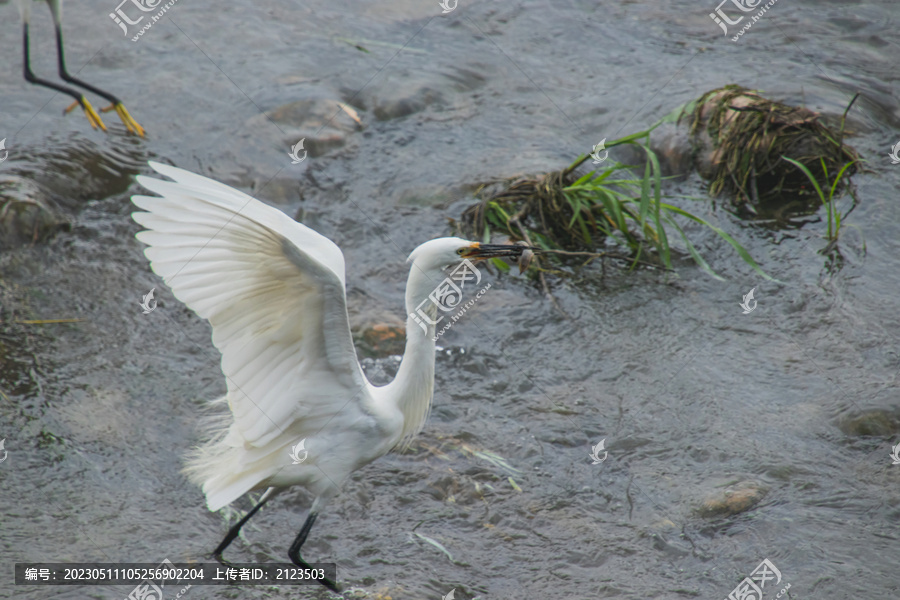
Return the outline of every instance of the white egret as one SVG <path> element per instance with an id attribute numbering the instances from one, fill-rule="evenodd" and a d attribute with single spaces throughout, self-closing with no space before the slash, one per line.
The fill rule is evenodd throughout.
<path id="1" fill-rule="evenodd" d="M 244 524 L 273 496 L 289 486 L 302 485 L 315 496 L 309 515 L 287 554 L 295 565 L 307 567 L 299 552 L 318 514 L 354 471 L 407 442 L 422 428 L 433 398 L 435 352 L 434 335 L 437 305 L 426 302 L 427 320 L 412 314 L 446 276 L 444 269 L 465 259 L 520 256 L 526 246 L 484 245 L 458 238 L 436 238 L 417 247 L 408 258 L 411 265 L 406 288 L 407 336 L 405 351 L 394 381 L 378 388 L 367 381 L 354 352 L 346 306 L 344 256 L 336 244 L 278 210 L 228 186 L 184 170 L 151 162 L 151 167 L 174 182 L 139 176 L 138 183 L 162 197 L 135 195 L 131 201 L 144 211 L 131 216 L 147 230 L 137 233 L 154 272 L 163 278 L 175 296 L 212 325 L 212 342 L 222 354 L 221 368 L 226 378 L 229 415 L 212 426 L 213 437 L 189 459 L 187 473 L 203 488 L 210 511 L 217 511 L 252 490 L 266 490 L 257 505 L 231 529 L 213 554 L 218 560 Z M 300 461 L 293 447 L 303 440 L 306 454 Z M 319 582 L 336 591 L 333 581 Z"/>
<path id="2" fill-rule="evenodd" d="M 24 78 L 30 83 L 48 88 L 70 96 L 75 99 L 74 103 L 64 110 L 66 114 L 78 106 L 82 108 L 91 126 L 106 131 L 106 127 L 99 115 L 84 95 L 74 88 L 58 84 L 35 76 L 30 65 L 29 38 L 29 26 L 31 14 L 31 6 L 34 1 L 45 1 L 43 0 L 16 0 L 23 23 L 23 66 Z M 145 131 L 131 116 L 121 101 L 113 95 L 69 74 L 66 68 L 62 29 L 62 13 L 61 0 L 46 0 L 53 17 L 56 35 L 58 68 L 59 76 L 65 81 L 99 95 L 110 102 L 110 106 L 103 108 L 101 112 L 115 110 L 128 131 L 143 137 Z"/>

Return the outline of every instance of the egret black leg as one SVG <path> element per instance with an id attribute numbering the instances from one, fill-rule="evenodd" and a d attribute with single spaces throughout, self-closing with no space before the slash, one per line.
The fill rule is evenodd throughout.
<path id="1" fill-rule="evenodd" d="M 115 96 L 103 90 L 69 74 L 66 67 L 65 62 L 60 0 L 50 0 L 48 3 L 53 17 L 56 35 L 58 66 L 59 76 L 64 80 L 94 93 L 102 97 L 110 102 L 111 106 L 101 109 L 101 113 L 115 110 L 120 117 L 129 132 L 143 136 L 144 132 L 142 127 L 130 116 L 121 101 Z M 74 105 L 67 110 L 73 109 Z"/>
<path id="2" fill-rule="evenodd" d="M 88 90 L 104 98 L 114 104 L 121 102 L 113 95 L 84 81 L 69 74 L 66 68 L 65 61 L 62 33 L 61 27 L 57 24 L 56 29 L 57 54 L 58 62 L 58 69 L 60 77 L 67 82 L 71 83 Z"/>
<path id="3" fill-rule="evenodd" d="M 100 118 L 82 93 L 72 88 L 65 86 L 37 77 L 33 72 L 30 65 L 29 25 L 27 19 L 23 24 L 23 72 L 25 80 L 32 84 L 48 88 L 70 96 L 75 99 L 76 103 L 83 109 L 92 128 L 100 128 L 106 130 L 105 126 Z"/>
<path id="4" fill-rule="evenodd" d="M 214 558 L 223 565 L 230 566 L 234 566 L 222 558 L 222 554 L 225 550 L 238 535 L 243 525 L 245 525 L 272 496 L 271 494 L 265 494 L 257 504 L 235 525 L 230 529 L 226 536 L 213 553 Z"/>
<path id="5" fill-rule="evenodd" d="M 300 549 L 305 542 L 312 527 L 315 522 L 318 515 L 315 511 L 310 513 L 296 538 L 289 549 L 288 556 L 295 565 L 308 569 L 312 568 L 300 555 Z M 326 577 L 317 581 L 334 592 L 339 592 L 336 584 L 327 578 Z"/>

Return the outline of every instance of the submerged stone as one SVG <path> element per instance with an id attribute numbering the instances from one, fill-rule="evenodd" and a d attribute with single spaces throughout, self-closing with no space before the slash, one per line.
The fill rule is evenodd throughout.
<path id="1" fill-rule="evenodd" d="M 900 433 L 900 420 L 897 415 L 888 412 L 884 410 L 876 409 L 859 414 L 855 416 L 845 418 L 838 424 L 841 431 L 847 435 L 856 437 L 863 436 L 888 436 Z"/>
<path id="2" fill-rule="evenodd" d="M 728 516 L 745 512 L 757 505 L 766 494 L 768 490 L 757 483 L 752 481 L 744 481 L 732 485 L 722 491 L 717 492 L 707 497 L 697 511 L 700 516 L 705 517 Z"/>
<path id="3" fill-rule="evenodd" d="M 367 355 L 373 357 L 384 357 L 394 355 L 402 355 L 405 349 L 406 333 L 404 326 L 381 323 L 364 328 L 359 335 L 357 343 L 362 351 Z"/>
<path id="4" fill-rule="evenodd" d="M 28 244 L 39 243 L 44 241 L 60 230 L 67 230 L 71 228 L 71 224 L 55 207 L 52 201 L 38 184 L 28 179 L 15 175 L 0 178 L 0 249 L 7 250 Z"/>
<path id="5" fill-rule="evenodd" d="M 356 112 L 351 107 L 336 99 L 328 98 L 307 98 L 280 106 L 250 120 L 249 126 L 258 130 L 274 122 L 284 133 L 284 141 L 290 148 L 303 139 L 302 150 L 298 150 L 298 156 L 302 158 L 305 150 L 312 157 L 320 157 L 347 144 L 347 137 L 361 126 L 354 118 Z"/>

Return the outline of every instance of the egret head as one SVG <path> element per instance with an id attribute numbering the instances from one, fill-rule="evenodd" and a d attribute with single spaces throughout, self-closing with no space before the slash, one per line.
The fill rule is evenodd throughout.
<path id="1" fill-rule="evenodd" d="M 498 245 L 482 244 L 455 237 L 433 239 L 420 245 L 409 256 L 408 261 L 423 271 L 439 271 L 451 266 L 455 266 L 465 259 L 474 261 L 497 257 L 510 257 L 518 259 L 528 247 L 520 245 Z"/>

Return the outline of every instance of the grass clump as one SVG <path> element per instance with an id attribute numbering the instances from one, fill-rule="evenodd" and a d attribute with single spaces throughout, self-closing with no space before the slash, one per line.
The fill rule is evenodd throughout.
<path id="1" fill-rule="evenodd" d="M 683 108 L 678 118 L 689 122 L 695 161 L 702 176 L 709 181 L 709 193 L 713 196 L 728 194 L 736 206 L 750 204 L 755 207 L 794 201 L 799 197 L 807 199 L 808 174 L 823 187 L 832 186 L 827 173 L 841 173 L 834 181 L 837 190 L 842 189 L 855 170 L 860 157 L 852 147 L 843 144 L 843 117 L 838 133 L 821 121 L 818 114 L 806 108 L 791 106 L 767 99 L 755 92 L 737 85 L 730 85 L 708 92 Z M 813 211 L 819 207 L 816 202 L 806 208 Z"/>
<path id="2" fill-rule="evenodd" d="M 566 168 L 537 177 L 525 177 L 507 181 L 501 190 L 492 194 L 485 193 L 484 186 L 479 193 L 482 198 L 463 213 L 463 224 L 479 239 L 489 240 L 493 233 L 501 233 L 546 250 L 536 261 L 539 269 L 546 268 L 547 255 L 595 258 L 609 256 L 627 259 L 635 266 L 640 263 L 672 269 L 671 234 L 678 234 L 698 266 L 717 279 L 722 279 L 701 256 L 683 229 L 678 217 L 701 224 L 713 231 L 732 246 L 745 262 L 765 278 L 770 279 L 741 245 L 728 234 L 701 217 L 665 201 L 662 192 L 662 176 L 658 159 L 649 144 L 652 128 L 609 142 L 606 148 L 624 145 L 634 146 L 643 158 L 643 165 L 634 166 L 612 161 L 608 166 L 580 174 L 575 171 L 593 156 L 589 154 L 581 156 Z M 599 250 L 609 245 L 618 246 L 626 250 L 626 255 Z M 632 170 L 642 174 L 637 177 Z"/>

